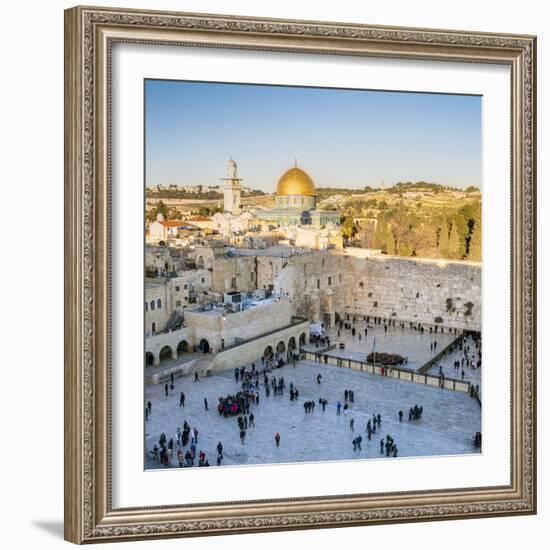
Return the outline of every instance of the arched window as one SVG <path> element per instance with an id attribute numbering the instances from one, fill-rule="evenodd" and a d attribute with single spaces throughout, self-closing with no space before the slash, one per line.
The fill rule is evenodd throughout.
<path id="1" fill-rule="evenodd" d="M 156 324 L 154 321 L 152 324 L 152 333 L 154 334 L 156 331 Z"/>
<path id="2" fill-rule="evenodd" d="M 153 299 L 150 304 L 150 308 L 151 310 L 155 310 L 155 303 Z"/>
<path id="3" fill-rule="evenodd" d="M 161 298 L 157 299 L 157 306 L 160 310 L 162 306 L 162 304 L 161 299 L 159 299 Z"/>
<path id="4" fill-rule="evenodd" d="M 145 311 L 148 311 L 148 304 L 149 303 L 145 302 Z"/>

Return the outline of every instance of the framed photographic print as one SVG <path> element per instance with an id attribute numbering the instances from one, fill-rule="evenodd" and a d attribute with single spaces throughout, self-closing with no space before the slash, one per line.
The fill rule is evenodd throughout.
<path id="1" fill-rule="evenodd" d="M 65 539 L 81 543 L 536 513 L 535 412 L 535 37 L 103 8 L 75 7 L 65 12 L 65 342 Z"/>

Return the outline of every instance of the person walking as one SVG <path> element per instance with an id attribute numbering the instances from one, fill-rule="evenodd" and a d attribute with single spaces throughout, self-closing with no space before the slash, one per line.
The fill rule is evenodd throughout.
<path id="1" fill-rule="evenodd" d="M 354 419 L 352 418 L 351 417 L 349 427 L 352 432 L 354 431 Z"/>
<path id="2" fill-rule="evenodd" d="M 200 381 L 198 371 L 195 371 L 194 376 L 194 381 L 195 383 Z"/>
<path id="3" fill-rule="evenodd" d="M 206 396 L 204 399 L 204 406 L 206 411 L 208 411 L 208 402 Z"/>
<path id="4" fill-rule="evenodd" d="M 402 422 L 403 415 L 403 411 L 401 410 L 400 409 L 398 414 L 399 418 L 399 422 Z"/>
<path id="5" fill-rule="evenodd" d="M 384 452 L 384 441 L 383 437 L 380 441 L 380 454 L 383 454 Z"/>
<path id="6" fill-rule="evenodd" d="M 167 398 L 168 394 L 168 390 L 169 388 L 167 383 L 166 383 L 164 388 L 165 390 L 165 395 Z"/>
<path id="7" fill-rule="evenodd" d="M 185 405 L 185 396 L 184 392 L 180 392 L 180 396 L 179 405 L 180 407 L 184 407 Z"/>
<path id="8" fill-rule="evenodd" d="M 340 416 L 341 412 L 341 408 L 342 406 L 340 401 L 338 401 L 337 406 L 337 416 Z"/>
<path id="9" fill-rule="evenodd" d="M 275 438 L 276 447 L 279 447 L 280 445 L 280 441 L 281 437 L 278 431 L 277 433 L 276 431 Z"/>

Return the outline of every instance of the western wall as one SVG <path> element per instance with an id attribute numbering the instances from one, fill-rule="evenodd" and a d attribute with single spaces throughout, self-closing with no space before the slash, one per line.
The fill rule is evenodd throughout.
<path id="1" fill-rule="evenodd" d="M 293 256 L 275 279 L 275 287 L 290 298 L 296 315 L 305 316 L 328 325 L 336 321 L 339 315 L 348 314 L 365 315 L 435 326 L 439 325 L 462 329 L 481 330 L 481 263 L 381 256 L 361 256 L 361 252 L 346 248 L 346 254 L 326 252 L 313 255 Z"/>

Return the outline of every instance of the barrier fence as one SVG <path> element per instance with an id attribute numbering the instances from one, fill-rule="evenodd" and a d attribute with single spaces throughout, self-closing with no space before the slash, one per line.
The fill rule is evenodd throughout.
<path id="1" fill-rule="evenodd" d="M 426 373 L 442 359 L 458 342 L 466 336 L 466 332 L 461 332 L 455 339 L 446 346 L 418 370 L 417 372 Z"/>
<path id="2" fill-rule="evenodd" d="M 385 376 L 414 383 L 419 383 L 444 389 L 448 389 L 472 394 L 471 389 L 472 385 L 470 382 L 449 378 L 441 378 L 437 376 L 401 368 L 381 365 L 377 365 L 352 359 L 343 358 L 324 353 L 303 351 L 301 356 L 306 360 L 313 361 L 342 368 L 347 368 L 375 375 Z M 479 397 L 476 392 L 475 398 L 480 402 Z"/>

